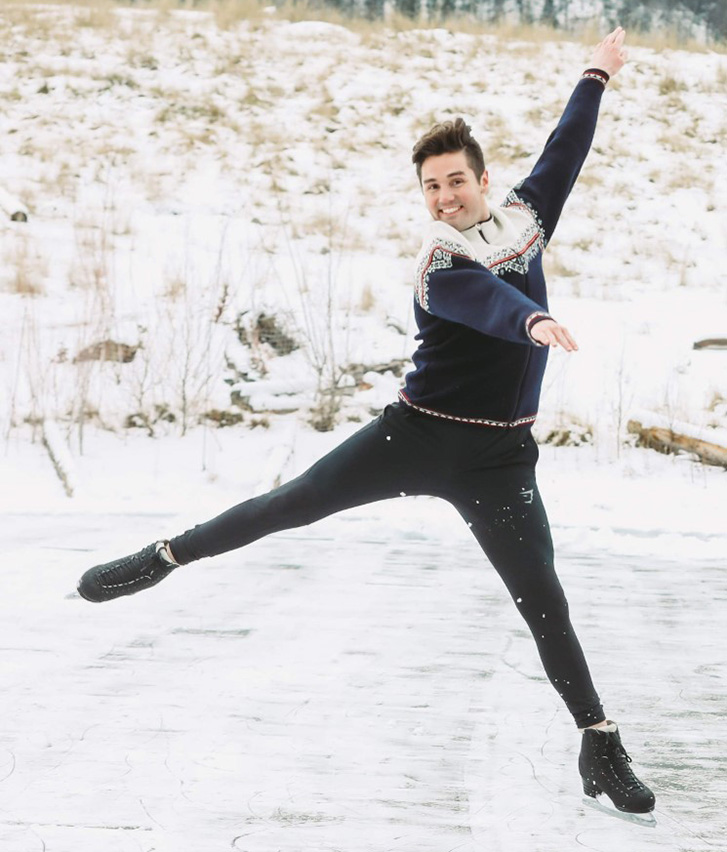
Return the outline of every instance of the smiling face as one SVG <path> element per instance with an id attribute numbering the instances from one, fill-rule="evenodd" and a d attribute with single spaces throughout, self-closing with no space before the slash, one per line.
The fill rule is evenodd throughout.
<path id="1" fill-rule="evenodd" d="M 486 199 L 486 193 L 488 185 L 488 174 L 485 170 L 479 180 L 468 163 L 465 150 L 427 157 L 421 165 L 421 184 L 426 205 L 433 219 L 446 222 L 458 230 L 463 231 L 490 217 L 490 211 Z"/>

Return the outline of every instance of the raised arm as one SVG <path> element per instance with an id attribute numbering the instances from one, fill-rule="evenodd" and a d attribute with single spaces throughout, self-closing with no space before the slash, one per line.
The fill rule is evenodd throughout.
<path id="1" fill-rule="evenodd" d="M 609 79 L 620 70 L 626 60 L 626 53 L 623 47 L 625 31 L 619 27 L 607 36 L 593 51 L 589 66 L 576 86 L 555 129 L 548 139 L 542 153 L 529 176 L 514 188 L 506 201 L 506 205 L 521 205 L 529 208 L 537 217 L 546 243 L 551 238 L 565 203 L 589 151 L 595 130 L 602 94 Z"/>

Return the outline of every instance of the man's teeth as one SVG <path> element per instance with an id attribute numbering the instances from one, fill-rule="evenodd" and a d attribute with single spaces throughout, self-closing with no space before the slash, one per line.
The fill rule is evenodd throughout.
<path id="1" fill-rule="evenodd" d="M 458 206 L 446 208 L 442 208 L 442 212 L 447 215 L 454 213 L 461 209 L 461 205 L 458 205 Z"/>

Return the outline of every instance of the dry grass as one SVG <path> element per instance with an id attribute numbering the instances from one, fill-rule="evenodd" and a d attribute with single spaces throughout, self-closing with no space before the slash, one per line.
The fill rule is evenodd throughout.
<path id="1" fill-rule="evenodd" d="M 559 278 L 573 278 L 579 275 L 578 271 L 571 268 L 562 260 L 558 251 L 552 247 L 543 254 L 543 266 L 547 280 L 555 281 Z"/>
<path id="2" fill-rule="evenodd" d="M 677 93 L 687 91 L 687 85 L 682 81 L 670 74 L 665 74 L 659 82 L 658 89 L 660 95 L 665 96 Z"/>
<path id="3" fill-rule="evenodd" d="M 137 44 L 129 47 L 126 56 L 126 64 L 129 68 L 138 69 L 142 69 L 150 71 L 157 71 L 159 67 L 158 60 L 150 49 L 141 49 Z"/>
<path id="4" fill-rule="evenodd" d="M 6 255 L 6 262 L 10 269 L 9 291 L 15 295 L 30 296 L 38 296 L 44 294 L 44 280 L 48 272 L 47 262 L 40 254 L 29 238 L 23 235 L 18 234 Z"/>
<path id="5" fill-rule="evenodd" d="M 110 2 L 102 0 L 96 0 L 96 2 L 88 4 L 86 8 L 80 8 L 75 11 L 75 25 L 79 27 L 86 27 L 96 29 L 110 29 L 114 24 L 116 20 L 114 5 Z"/>
<path id="6" fill-rule="evenodd" d="M 10 102 L 19 102 L 23 100 L 23 95 L 17 87 L 16 87 L 0 92 L 0 99 Z"/>
<path id="7" fill-rule="evenodd" d="M 70 12 L 75 26 L 97 28 L 111 28 L 115 19 L 115 11 L 119 4 L 115 3 L 111 0 L 75 0 L 71 5 L 63 0 L 50 0 L 42 5 L 32 0 L 4 0 L 3 17 L 12 20 L 15 25 L 38 34 L 44 32 L 49 35 L 57 34 L 57 19 L 48 14 L 52 6 L 56 6 L 61 13 Z"/>
<path id="8" fill-rule="evenodd" d="M 683 50 L 698 53 L 714 52 L 719 53 L 727 53 L 727 43 L 713 42 L 704 44 L 692 38 L 685 38 L 676 28 L 666 28 L 651 32 L 629 31 L 628 40 L 631 45 L 648 48 L 658 53 L 668 50 Z"/>
<path id="9" fill-rule="evenodd" d="M 339 108 L 335 103 L 330 93 L 324 89 L 321 100 L 309 110 L 309 114 L 325 122 L 333 122 L 337 121 L 339 113 Z"/>
<path id="10" fill-rule="evenodd" d="M 690 189 L 694 188 L 709 189 L 713 183 L 711 179 L 700 169 L 685 165 L 683 167 L 670 171 L 666 181 L 666 186 L 667 190 L 672 191 L 682 189 Z"/>
<path id="11" fill-rule="evenodd" d="M 579 188 L 589 187 L 592 188 L 602 187 L 604 184 L 604 180 L 602 175 L 599 171 L 585 168 L 579 175 L 577 181 Z"/>
<path id="12" fill-rule="evenodd" d="M 690 154 L 698 152 L 699 145 L 694 144 L 694 137 L 684 131 L 674 130 L 667 130 L 658 137 L 657 142 L 661 148 L 679 154 Z"/>
<path id="13" fill-rule="evenodd" d="M 208 99 L 192 103 L 189 98 L 185 98 L 180 95 L 180 100 L 168 103 L 156 114 L 155 121 L 162 123 L 178 119 L 184 126 L 189 121 L 195 121 L 215 123 L 226 116 L 226 110 Z"/>
<path id="14" fill-rule="evenodd" d="M 367 313 L 374 309 L 376 302 L 374 293 L 370 283 L 367 282 L 362 289 L 357 307 L 360 312 Z"/>
<path id="15" fill-rule="evenodd" d="M 226 30 L 236 27 L 242 22 L 257 23 L 271 16 L 265 9 L 270 7 L 259 0 L 213 0 L 208 5 L 212 12 L 216 23 L 219 29 Z"/>
<path id="16" fill-rule="evenodd" d="M 491 35 L 508 44 L 514 52 L 522 48 L 530 56 L 537 45 L 553 42 L 571 42 L 593 47 L 604 35 L 597 21 L 579 23 L 571 32 L 539 24 L 526 24 L 505 20 L 487 22 L 471 16 L 459 15 L 425 21 L 409 18 L 396 12 L 389 13 L 384 20 L 371 21 L 365 18 L 346 14 L 315 0 L 285 0 L 272 11 L 269 0 L 145 0 L 73 0 L 75 25 L 83 27 L 109 29 L 116 23 L 116 10 L 125 7 L 155 11 L 162 22 L 175 10 L 190 9 L 209 12 L 220 30 L 230 30 L 244 23 L 252 28 L 272 18 L 294 22 L 315 20 L 341 26 L 366 38 L 376 38 L 383 32 L 393 33 L 444 28 L 457 32 L 475 35 Z M 705 44 L 684 36 L 677 28 L 664 28 L 648 33 L 629 30 L 629 45 L 649 48 L 657 52 L 668 50 L 727 53 L 727 42 L 712 42 Z M 3 16 L 28 29 L 47 26 L 49 35 L 54 32 L 47 13 L 48 6 L 68 7 L 67 0 L 49 0 L 40 7 L 32 0 L 5 0 Z"/>

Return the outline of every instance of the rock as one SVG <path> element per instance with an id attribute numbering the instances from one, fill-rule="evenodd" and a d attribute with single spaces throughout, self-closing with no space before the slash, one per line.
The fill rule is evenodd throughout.
<path id="1" fill-rule="evenodd" d="M 108 361 L 126 363 L 132 362 L 139 347 L 117 342 L 112 340 L 106 340 L 91 345 L 81 350 L 73 359 L 73 363 L 92 361 Z"/>

